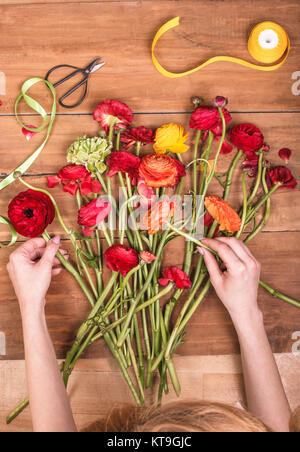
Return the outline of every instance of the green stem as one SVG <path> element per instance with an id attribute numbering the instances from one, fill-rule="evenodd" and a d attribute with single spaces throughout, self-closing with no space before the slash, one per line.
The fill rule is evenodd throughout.
<path id="1" fill-rule="evenodd" d="M 262 229 L 266 223 L 270 215 L 271 209 L 271 198 L 268 198 L 266 202 L 265 212 L 263 218 L 253 231 L 248 235 L 244 241 L 245 245 L 246 244 L 258 234 Z M 266 173 L 267 169 L 266 166 L 263 170 L 262 179 L 262 183 L 265 193 L 266 194 L 269 192 L 266 181 Z"/>
<path id="2" fill-rule="evenodd" d="M 290 297 L 285 295 L 278 291 L 279 290 L 274 289 L 266 283 L 261 280 L 260 279 L 259 283 L 261 287 L 262 287 L 272 295 L 276 298 L 278 298 L 283 301 L 287 302 L 298 308 L 300 308 L 300 302 Z"/>
<path id="3" fill-rule="evenodd" d="M 157 258 L 152 264 L 152 266 L 144 285 L 144 286 L 140 291 L 131 305 L 128 313 L 127 318 L 124 323 L 122 331 L 118 341 L 118 347 L 121 347 L 125 341 L 128 330 L 129 325 L 131 321 L 133 314 L 141 298 L 147 289 L 148 289 L 149 285 L 152 281 L 153 276 L 159 261 L 160 255 L 162 254 L 165 243 L 168 233 L 168 231 L 165 231 L 162 238 L 161 242 L 160 242 L 157 254 Z"/>
<path id="4" fill-rule="evenodd" d="M 226 201 L 228 201 L 228 199 L 231 187 L 233 174 L 236 167 L 239 161 L 243 154 L 243 150 L 239 150 L 236 155 L 234 159 L 231 164 L 230 168 L 229 168 L 225 184 L 225 189 L 223 195 L 223 199 Z"/>
<path id="5" fill-rule="evenodd" d="M 75 279 L 83 291 L 86 296 L 92 307 L 94 306 L 94 299 L 84 282 L 80 275 L 75 269 L 69 261 L 65 259 L 63 255 L 58 251 L 56 255 L 60 262 L 64 267 Z M 42 236 L 47 243 L 50 239 L 50 237 L 46 230 L 45 230 Z"/>
<path id="6" fill-rule="evenodd" d="M 264 195 L 261 199 L 251 210 L 249 214 L 246 219 L 246 223 L 249 223 L 251 220 L 255 215 L 260 208 L 270 197 L 282 184 L 279 182 L 277 182 L 270 190 L 269 192 Z"/>
<path id="7" fill-rule="evenodd" d="M 258 152 L 259 152 L 258 170 L 256 179 L 254 187 L 251 194 L 248 199 L 248 205 L 250 205 L 252 201 L 255 197 L 257 193 L 259 186 L 261 182 L 262 171 L 263 153 L 262 147 Z"/>
<path id="8" fill-rule="evenodd" d="M 240 230 L 237 232 L 236 237 L 237 238 L 239 239 L 244 229 L 247 213 L 247 205 L 248 207 L 247 198 L 247 193 L 246 180 L 247 174 L 248 173 L 244 172 L 242 177 L 243 197 L 243 210 L 242 214 Z"/>

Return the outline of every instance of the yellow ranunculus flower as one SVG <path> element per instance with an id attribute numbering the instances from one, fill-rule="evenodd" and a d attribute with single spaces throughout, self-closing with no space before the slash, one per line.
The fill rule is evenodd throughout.
<path id="1" fill-rule="evenodd" d="M 166 124 L 157 129 L 155 139 L 155 144 L 153 145 L 155 152 L 159 154 L 163 154 L 168 151 L 175 153 L 182 153 L 186 152 L 189 148 L 185 143 L 188 138 L 189 134 L 184 132 L 184 128 L 180 125 L 175 123 L 169 123 L 171 124 Z"/>

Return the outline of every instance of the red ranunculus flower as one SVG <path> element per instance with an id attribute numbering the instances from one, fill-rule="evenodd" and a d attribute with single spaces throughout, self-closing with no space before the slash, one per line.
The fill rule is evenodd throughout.
<path id="1" fill-rule="evenodd" d="M 269 188 L 279 182 L 283 184 L 280 188 L 286 187 L 284 188 L 294 189 L 297 185 L 296 179 L 293 176 L 291 172 L 287 167 L 281 166 L 275 166 L 277 167 L 272 167 L 267 170 L 267 183 Z"/>
<path id="2" fill-rule="evenodd" d="M 111 204 L 107 200 L 99 199 L 95 199 L 83 206 L 81 208 L 78 213 L 78 225 L 89 228 L 93 227 L 101 223 L 109 214 L 111 210 Z"/>
<path id="3" fill-rule="evenodd" d="M 99 193 L 102 188 L 100 182 L 94 179 L 92 174 L 88 171 L 86 169 L 83 165 L 69 164 L 60 170 L 57 176 L 48 176 L 47 178 L 48 188 L 53 188 L 61 182 L 63 185 L 63 191 L 75 196 L 80 186 L 81 189 L 81 193 L 84 197 L 91 193 Z"/>
<path id="4" fill-rule="evenodd" d="M 110 170 L 107 174 L 108 177 L 112 177 L 119 172 L 126 173 L 130 176 L 134 184 L 136 184 L 137 179 L 139 175 L 139 167 L 141 162 L 141 158 L 129 152 L 125 151 L 113 151 L 107 159 L 106 162 Z"/>
<path id="5" fill-rule="evenodd" d="M 125 104 L 119 101 L 115 100 L 109 100 L 107 99 L 102 102 L 100 102 L 94 111 L 93 116 L 96 121 L 98 121 L 100 126 L 108 133 L 110 126 L 114 126 L 115 129 L 119 130 L 128 127 L 131 123 L 133 118 L 133 114 L 129 107 Z"/>
<path id="6" fill-rule="evenodd" d="M 41 235 L 49 224 L 51 224 L 55 216 L 55 210 L 52 202 L 49 196 L 41 192 L 30 190 L 19 193 L 10 203 L 8 207 L 8 215 L 11 222 L 16 231 L 24 237 L 33 238 Z"/>
<path id="7" fill-rule="evenodd" d="M 204 131 L 208 131 L 209 130 L 213 132 L 215 136 L 220 136 L 222 132 L 222 121 L 217 107 L 205 106 L 200 106 L 195 109 L 191 116 L 190 125 L 191 128 Z M 230 122 L 232 118 L 227 109 L 223 108 L 222 111 L 225 117 L 226 125 Z"/>
<path id="8" fill-rule="evenodd" d="M 183 165 L 180 161 L 169 156 L 165 154 L 148 154 L 142 158 L 139 170 L 139 175 L 145 182 L 148 187 L 156 188 L 165 187 L 175 186 L 179 181 L 181 177 L 185 176 L 185 170 Z"/>
<path id="9" fill-rule="evenodd" d="M 139 261 L 137 252 L 133 249 L 120 244 L 115 244 L 110 247 L 105 251 L 104 255 L 107 264 L 109 268 L 113 271 L 119 271 L 124 278 L 128 272 L 133 268 L 137 266 Z"/>
<path id="10" fill-rule="evenodd" d="M 90 174 L 85 167 L 86 166 L 74 164 L 69 164 L 64 167 L 59 171 L 58 176 L 64 184 L 70 181 L 72 181 L 81 180 L 90 175 Z"/>
<path id="11" fill-rule="evenodd" d="M 244 151 L 253 153 L 259 150 L 263 145 L 264 141 L 264 137 L 259 128 L 250 123 L 243 123 L 245 124 L 240 124 L 233 127 L 229 132 L 229 139 L 231 143 L 239 149 Z M 247 157 L 249 158 L 249 154 Z"/>
<path id="12" fill-rule="evenodd" d="M 163 278 L 158 279 L 159 284 L 163 286 L 167 285 L 169 281 L 173 281 L 178 289 L 188 289 L 192 287 L 192 283 L 185 272 L 177 267 L 166 267 L 162 274 Z"/>
<path id="13" fill-rule="evenodd" d="M 155 138 L 155 132 L 151 129 L 147 128 L 143 126 L 140 126 L 140 127 L 128 129 L 123 132 L 121 136 L 121 142 L 126 144 L 125 147 L 126 151 L 128 149 L 136 143 L 138 142 L 142 144 L 143 145 L 151 143 L 153 143 Z"/>

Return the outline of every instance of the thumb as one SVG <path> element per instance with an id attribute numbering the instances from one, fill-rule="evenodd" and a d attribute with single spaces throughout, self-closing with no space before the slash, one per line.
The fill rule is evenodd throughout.
<path id="1" fill-rule="evenodd" d="M 199 246 L 197 248 L 200 254 L 203 255 L 204 260 L 211 279 L 212 284 L 215 285 L 219 284 L 222 279 L 222 273 L 217 262 L 217 261 L 211 252 Z"/>
<path id="2" fill-rule="evenodd" d="M 40 262 L 43 264 L 43 263 L 47 263 L 52 265 L 53 262 L 56 254 L 59 248 L 60 244 L 60 236 L 55 236 L 54 238 L 49 241 Z"/>

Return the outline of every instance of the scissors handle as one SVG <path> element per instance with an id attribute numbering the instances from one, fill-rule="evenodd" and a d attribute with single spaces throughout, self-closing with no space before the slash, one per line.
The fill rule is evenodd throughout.
<path id="1" fill-rule="evenodd" d="M 78 106 L 82 103 L 86 96 L 87 92 L 87 85 L 88 77 L 86 76 L 82 81 L 71 89 L 61 97 L 59 99 L 59 104 L 65 108 L 70 108 L 68 109 L 74 108 Z M 68 97 L 75 91 L 83 85 L 84 83 L 85 85 L 84 91 L 82 97 L 76 104 L 70 105 L 64 104 L 63 101 Z"/>
<path id="2" fill-rule="evenodd" d="M 84 69 L 69 65 L 59 65 L 49 70 L 45 78 L 47 80 L 52 72 L 58 69 L 63 68 L 71 68 L 76 70 L 65 77 L 53 84 L 54 88 L 62 84 L 75 76 L 80 73 L 84 75 L 83 79 L 71 89 L 65 93 L 62 97 L 58 99 L 60 105 L 66 108 L 72 109 L 78 106 L 82 103 L 86 96 L 87 92 L 87 85 L 89 73 Z M 68 105 L 63 103 L 64 99 L 68 97 L 75 91 L 80 88 L 85 83 L 85 87 L 82 98 L 76 103 L 72 105 Z"/>

